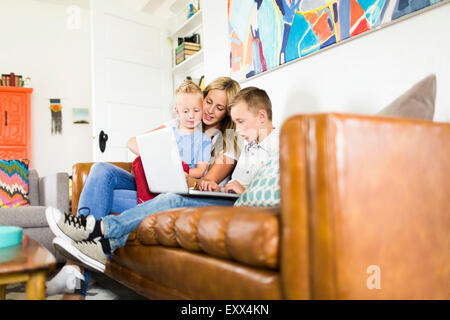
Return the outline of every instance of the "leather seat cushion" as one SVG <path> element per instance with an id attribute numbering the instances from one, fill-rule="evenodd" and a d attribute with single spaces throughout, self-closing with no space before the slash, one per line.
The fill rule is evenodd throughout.
<path id="1" fill-rule="evenodd" d="M 215 207 L 188 208 L 175 209 L 150 215 L 141 222 L 137 230 L 137 240 L 144 245 L 161 245 L 171 247 L 178 247 L 195 252 L 202 252 L 214 257 L 234 260 L 251 266 L 275 269 L 278 267 L 279 235 L 279 220 L 278 209 L 242 207 Z"/>

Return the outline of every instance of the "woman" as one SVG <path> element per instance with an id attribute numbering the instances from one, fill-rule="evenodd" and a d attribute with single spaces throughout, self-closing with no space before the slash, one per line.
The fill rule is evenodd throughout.
<path id="1" fill-rule="evenodd" d="M 227 139 L 227 130 L 234 130 L 234 125 L 227 111 L 227 106 L 240 89 L 240 84 L 228 77 L 219 77 L 208 85 L 204 90 L 203 111 L 202 119 L 204 132 L 212 138 L 212 154 L 209 168 L 202 181 L 211 181 L 222 184 L 226 182 L 228 177 L 236 164 L 239 155 L 235 138 Z M 107 215 L 111 212 L 120 213 L 137 205 L 136 183 L 134 177 L 127 171 L 108 163 L 96 163 L 92 167 L 80 196 L 78 214 L 80 216 L 94 215 L 97 220 Z M 91 273 L 89 270 L 84 271 L 82 267 L 76 266 L 69 260 L 65 266 L 51 281 L 47 282 L 47 294 L 71 291 L 75 288 L 83 288 L 79 290 L 75 290 L 75 294 L 65 294 L 63 299 L 84 299 Z M 136 141 L 136 137 L 132 137 L 127 144 L 128 149 L 139 156 L 139 151 Z M 172 120 L 148 132 L 177 124 L 176 120 Z M 192 178 L 188 178 L 189 187 L 201 181 Z M 66 219 L 71 219 L 69 214 Z"/>

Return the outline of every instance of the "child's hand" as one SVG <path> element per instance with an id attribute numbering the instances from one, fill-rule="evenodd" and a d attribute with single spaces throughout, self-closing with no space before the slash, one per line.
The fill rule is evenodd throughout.
<path id="1" fill-rule="evenodd" d="M 184 172 L 187 183 L 189 188 L 190 188 L 194 187 L 196 180 L 196 179 L 191 177 L 185 172 Z"/>
<path id="2" fill-rule="evenodd" d="M 220 191 L 220 188 L 217 183 L 216 183 L 212 181 L 208 181 L 202 180 L 200 184 L 200 190 L 205 191 Z"/>
<path id="3" fill-rule="evenodd" d="M 208 163 L 206 162 L 198 162 L 195 168 L 190 168 L 189 171 L 189 176 L 195 178 L 199 179 L 203 176 L 206 171 L 208 167 Z"/>
<path id="4" fill-rule="evenodd" d="M 228 183 L 227 183 L 225 187 L 225 192 L 230 192 L 238 194 L 242 194 L 244 192 L 245 188 L 237 181 L 232 181 Z"/>

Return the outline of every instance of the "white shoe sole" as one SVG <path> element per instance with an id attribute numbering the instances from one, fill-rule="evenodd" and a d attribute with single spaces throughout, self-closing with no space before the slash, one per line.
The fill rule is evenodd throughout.
<path id="1" fill-rule="evenodd" d="M 45 211 L 46 219 L 51 230 L 57 238 L 62 238 L 68 241 L 74 241 L 60 229 L 55 220 L 55 218 L 53 212 L 58 209 L 56 209 L 52 207 L 48 207 Z M 59 211 L 60 215 L 64 215 L 60 212 Z"/>
<path id="2" fill-rule="evenodd" d="M 75 247 L 71 244 L 72 240 L 67 241 L 61 238 L 54 238 L 53 242 L 53 246 L 65 257 L 71 261 L 78 262 L 88 269 L 99 272 L 104 273 L 105 269 L 105 265 L 98 261 L 88 256 L 80 251 Z"/>

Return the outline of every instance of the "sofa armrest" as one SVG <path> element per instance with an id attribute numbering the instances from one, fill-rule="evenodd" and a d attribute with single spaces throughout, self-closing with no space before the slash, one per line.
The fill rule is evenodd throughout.
<path id="1" fill-rule="evenodd" d="M 72 214 L 75 215 L 77 214 L 79 199 L 82 190 L 85 182 L 89 174 L 90 170 L 92 166 L 95 162 L 90 162 L 88 163 L 77 163 L 72 166 Z M 132 162 L 110 162 L 110 163 L 130 172 L 132 171 Z"/>
<path id="2" fill-rule="evenodd" d="M 69 177 L 67 173 L 57 173 L 55 174 L 39 178 L 39 205 L 44 206 L 51 206 L 57 208 L 62 212 L 68 212 L 69 208 Z"/>
<path id="3" fill-rule="evenodd" d="M 448 292 L 450 256 L 448 252 L 448 239 L 450 204 L 450 124 L 417 120 L 334 114 L 294 116 L 285 122 L 280 133 L 281 237 L 281 263 L 282 285 L 286 299 L 448 299 Z"/>

